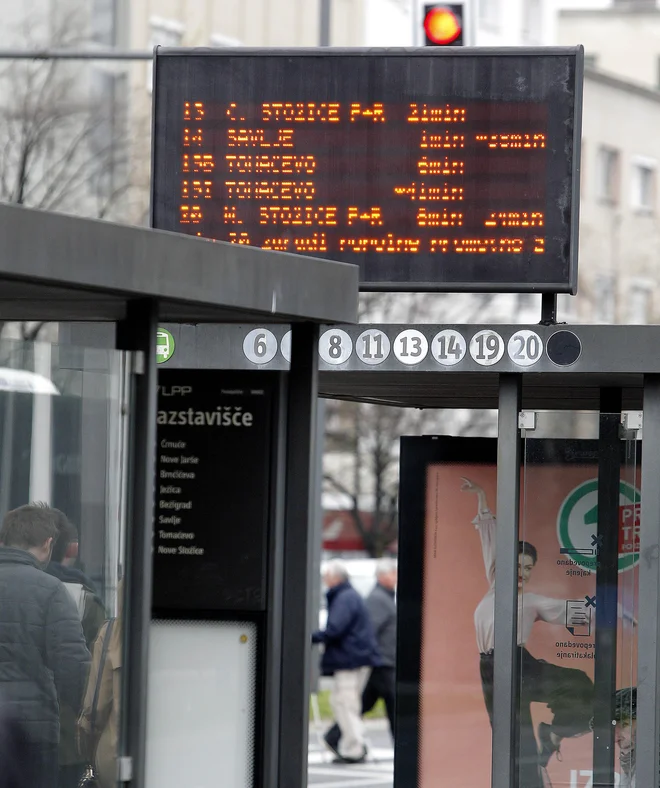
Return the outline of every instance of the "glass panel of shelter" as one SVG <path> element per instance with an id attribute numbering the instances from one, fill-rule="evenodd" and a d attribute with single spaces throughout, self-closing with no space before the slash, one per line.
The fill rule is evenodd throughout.
<path id="1" fill-rule="evenodd" d="M 127 383 L 128 355 L 116 351 L 80 349 L 41 342 L 16 342 L 4 339 L 0 343 L 0 519 L 0 722 L 5 746 L 2 769 L 9 783 L 44 788 L 78 786 L 88 766 L 93 765 L 102 786 L 116 785 L 122 667 L 122 577 L 124 564 Z"/>
<path id="2" fill-rule="evenodd" d="M 634 708 L 635 704 L 640 492 L 639 433 L 620 428 L 621 414 L 538 412 L 535 430 L 525 432 L 519 544 L 518 692 L 515 746 L 519 788 L 634 786 Z"/>

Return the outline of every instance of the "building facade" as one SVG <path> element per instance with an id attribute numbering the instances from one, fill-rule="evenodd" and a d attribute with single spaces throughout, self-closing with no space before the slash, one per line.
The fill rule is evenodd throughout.
<path id="1" fill-rule="evenodd" d="M 559 44 L 566 45 L 582 44 L 585 48 L 585 60 L 590 66 L 653 89 L 660 88 L 660 8 L 655 0 L 615 0 L 608 8 L 565 8 L 558 13 L 557 40 Z"/>
<path id="2" fill-rule="evenodd" d="M 580 291 L 578 297 L 567 302 L 570 317 L 582 322 L 623 323 L 651 323 L 660 320 L 660 305 L 657 289 L 657 274 L 660 255 L 660 226 L 657 182 L 660 163 L 660 140 L 654 130 L 660 122 L 660 93 L 596 70 L 588 69 L 585 75 L 580 217 L 579 274 Z"/>

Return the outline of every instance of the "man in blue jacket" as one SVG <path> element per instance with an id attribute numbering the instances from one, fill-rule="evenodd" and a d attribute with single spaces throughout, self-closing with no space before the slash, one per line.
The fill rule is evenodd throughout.
<path id="1" fill-rule="evenodd" d="M 336 722 L 340 728 L 341 736 L 338 750 L 325 737 L 328 745 L 344 763 L 359 763 L 365 760 L 367 752 L 361 715 L 361 697 L 372 667 L 380 666 L 382 662 L 371 621 L 364 602 L 358 592 L 351 586 L 345 566 L 340 561 L 330 561 L 323 578 L 326 588 L 328 616 L 325 630 L 313 633 L 312 639 L 314 643 L 324 643 L 324 651 L 321 662 L 322 675 L 334 677 L 330 700 Z"/>

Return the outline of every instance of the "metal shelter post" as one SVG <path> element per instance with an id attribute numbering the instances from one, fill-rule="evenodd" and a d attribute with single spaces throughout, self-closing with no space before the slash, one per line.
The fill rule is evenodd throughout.
<path id="1" fill-rule="evenodd" d="M 521 404 L 522 377 L 517 374 L 501 374 L 499 381 L 498 445 L 497 466 L 497 519 L 495 589 L 494 707 L 492 741 L 492 788 L 516 788 L 518 781 L 516 762 L 517 742 L 516 731 L 518 671 L 517 648 L 518 604 L 518 547 L 520 492 L 520 468 L 521 452 L 518 420 Z"/>
<path id="2" fill-rule="evenodd" d="M 658 700 L 658 686 L 660 669 L 658 652 L 660 628 L 660 396 L 660 375 L 655 374 L 644 377 L 644 416 L 639 577 L 638 638 L 638 673 L 636 755 L 636 784 L 645 788 L 659 788 L 658 753 L 660 732 Z"/>
<path id="3" fill-rule="evenodd" d="M 136 352 L 131 385 L 132 412 L 130 421 L 126 571 L 124 590 L 124 631 L 127 654 L 125 679 L 123 686 L 120 761 L 120 779 L 142 787 L 145 782 L 149 625 L 151 618 L 152 580 L 152 543 L 156 446 L 157 384 L 156 345 L 158 306 L 156 299 L 141 299 L 128 303 L 126 319 L 118 324 L 117 337 L 118 348 Z M 122 775 L 122 763 L 130 763 L 131 767 Z"/>
<path id="4" fill-rule="evenodd" d="M 593 777 L 594 788 L 610 788 L 614 786 L 615 758 L 614 726 L 612 725 L 614 696 L 616 689 L 618 575 L 619 493 L 621 462 L 620 415 L 622 404 L 622 391 L 618 388 L 601 389 L 600 398 L 598 469 L 598 512 L 597 529 L 594 539 L 597 553 L 595 629 Z"/>
<path id="5" fill-rule="evenodd" d="M 302 786 L 307 784 L 307 761 L 311 644 L 311 586 L 314 563 L 312 554 L 315 522 L 315 449 L 318 382 L 317 378 L 318 326 L 308 323 L 299 323 L 292 327 L 291 362 L 288 383 L 286 481 L 286 492 L 284 526 L 284 556 L 282 620 L 282 649 L 279 757 L 278 761 L 279 786 Z"/>

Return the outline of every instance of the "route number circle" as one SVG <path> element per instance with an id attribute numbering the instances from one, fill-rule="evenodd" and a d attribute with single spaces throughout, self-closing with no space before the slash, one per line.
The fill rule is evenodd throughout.
<path id="1" fill-rule="evenodd" d="M 535 332 L 527 329 L 523 329 L 515 332 L 508 341 L 507 350 L 509 357 L 513 363 L 519 366 L 526 367 L 531 366 L 540 360 L 543 354 L 543 343 L 539 335 Z"/>
<path id="2" fill-rule="evenodd" d="M 322 334 L 319 340 L 319 355 L 324 362 L 331 365 L 338 365 L 346 362 L 350 358 L 353 348 L 353 343 L 351 338 L 348 333 L 340 329 L 330 329 Z"/>
<path id="3" fill-rule="evenodd" d="M 427 356 L 429 347 L 427 338 L 421 332 L 414 329 L 407 329 L 398 334 L 394 341 L 394 355 L 400 362 L 406 365 L 415 365 L 420 363 Z"/>
<path id="4" fill-rule="evenodd" d="M 475 362 L 483 366 L 492 366 L 501 360 L 505 350 L 505 344 L 503 339 L 497 332 L 487 329 L 479 332 L 472 337 L 469 348 L 471 356 Z"/>
<path id="5" fill-rule="evenodd" d="M 291 329 L 285 333 L 280 342 L 280 351 L 285 360 L 290 363 L 291 361 Z"/>
<path id="6" fill-rule="evenodd" d="M 437 362 L 445 366 L 452 366 L 458 364 L 465 356 L 467 352 L 467 343 L 465 339 L 459 332 L 452 329 L 446 329 L 439 332 L 433 339 L 431 345 L 431 351 L 434 358 Z"/>
<path id="7" fill-rule="evenodd" d="M 262 328 L 258 328 L 250 331 L 245 337 L 243 343 L 243 350 L 244 354 L 249 361 L 255 364 L 267 364 L 273 360 L 277 352 L 278 343 L 276 337 L 270 330 Z"/>
<path id="8" fill-rule="evenodd" d="M 369 365 L 377 365 L 383 363 L 390 356 L 391 346 L 389 338 L 384 332 L 378 329 L 369 329 L 361 333 L 356 342 L 356 353 L 362 362 Z"/>

